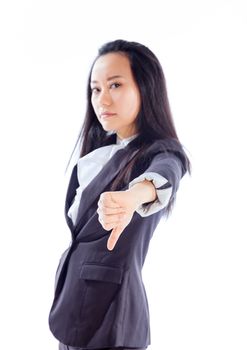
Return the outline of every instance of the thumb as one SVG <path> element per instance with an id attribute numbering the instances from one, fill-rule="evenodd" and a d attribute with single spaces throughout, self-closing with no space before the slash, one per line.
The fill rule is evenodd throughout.
<path id="1" fill-rule="evenodd" d="M 123 228 L 120 226 L 118 226 L 112 230 L 107 242 L 107 249 L 112 251 L 115 246 L 120 236 L 123 231 Z"/>

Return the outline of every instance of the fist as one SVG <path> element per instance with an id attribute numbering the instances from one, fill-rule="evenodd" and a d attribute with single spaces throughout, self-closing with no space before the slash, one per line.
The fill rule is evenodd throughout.
<path id="1" fill-rule="evenodd" d="M 102 226 L 106 230 L 112 230 L 107 242 L 107 246 L 108 250 L 113 250 L 114 247 L 125 228 L 130 222 L 136 209 L 139 205 L 139 202 L 133 195 L 130 191 L 115 191 L 113 192 L 105 192 L 101 194 L 98 203 L 98 207 L 97 212 L 99 217 L 98 219 Z"/>

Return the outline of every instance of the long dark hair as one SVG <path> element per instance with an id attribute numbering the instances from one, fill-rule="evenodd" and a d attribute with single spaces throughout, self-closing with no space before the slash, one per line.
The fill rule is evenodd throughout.
<path id="1" fill-rule="evenodd" d="M 159 61 L 152 51 L 147 47 L 137 42 L 122 40 L 109 41 L 99 48 L 97 57 L 94 59 L 89 73 L 87 85 L 87 104 L 85 118 L 71 156 L 66 169 L 67 169 L 75 149 L 79 142 L 80 152 L 79 158 L 98 148 L 116 142 L 116 134 L 110 134 L 104 130 L 98 120 L 91 103 L 91 86 L 90 88 L 91 75 L 94 64 L 99 57 L 108 53 L 118 53 L 126 55 L 129 60 L 133 76 L 139 88 L 141 99 L 141 107 L 136 119 L 136 128 L 138 135 L 135 139 L 130 142 L 132 151 L 138 149 L 138 151 L 134 157 L 124 169 L 116 177 L 113 182 L 110 189 L 112 191 L 119 190 L 128 183 L 131 176 L 134 165 L 147 161 L 145 158 L 145 153 L 149 146 L 153 144 L 155 140 L 163 140 L 176 146 L 170 148 L 177 149 L 176 153 L 180 158 L 183 165 L 183 174 L 188 171 L 191 176 L 191 164 L 176 133 L 168 98 L 164 73 Z M 174 203 L 175 197 L 173 196 L 166 207 L 164 213 L 168 217 L 172 210 Z"/>

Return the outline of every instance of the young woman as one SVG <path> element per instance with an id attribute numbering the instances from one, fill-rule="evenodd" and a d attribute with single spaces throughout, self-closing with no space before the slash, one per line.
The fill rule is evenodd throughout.
<path id="1" fill-rule="evenodd" d="M 162 216 L 167 218 L 172 211 L 180 181 L 186 172 L 191 173 L 191 164 L 178 138 L 174 125 L 168 101 L 164 74 L 157 58 L 147 47 L 139 43 L 120 40 L 116 40 L 103 45 L 93 63 L 89 75 L 87 91 L 87 109 L 85 119 L 76 144 L 81 141 L 80 156 L 72 171 L 65 202 L 65 217 L 72 234 L 71 244 L 62 255 L 56 273 L 54 298 L 49 316 L 49 325 L 52 332 L 59 341 L 59 350 L 102 349 L 146 349 L 150 343 L 149 309 L 141 272 L 153 233 Z"/>

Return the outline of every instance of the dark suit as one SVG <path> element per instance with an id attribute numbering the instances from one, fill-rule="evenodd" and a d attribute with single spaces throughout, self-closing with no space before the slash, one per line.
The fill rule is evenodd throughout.
<path id="1" fill-rule="evenodd" d="M 142 217 L 135 212 L 129 225 L 125 228 L 112 252 L 107 249 L 107 240 L 111 231 L 105 231 L 98 220 L 97 203 L 102 192 L 108 191 L 113 180 L 129 161 L 131 156 L 126 157 L 130 149 L 131 141 L 126 147 L 116 152 L 95 178 L 89 184 L 82 193 L 78 212 L 77 221 L 74 226 L 67 214 L 69 208 L 76 193 L 76 189 L 79 185 L 77 177 L 77 164 L 73 168 L 66 196 L 65 211 L 66 221 L 71 231 L 72 239 L 71 244 L 62 255 L 56 272 L 55 289 L 55 294 L 49 317 L 49 326 L 54 336 L 63 343 L 75 347 L 89 348 L 120 347 L 120 346 L 146 348 L 150 343 L 149 308 L 141 273 L 147 252 L 150 240 L 156 227 L 160 220 L 163 209 L 149 216 Z M 155 142 L 149 147 L 146 158 L 147 162 L 143 167 L 135 168 L 131 180 L 144 172 L 155 172 L 164 176 L 172 187 L 172 197 L 176 196 L 180 180 L 185 173 L 184 156 L 183 152 L 172 139 L 170 143 L 160 140 Z M 128 189 L 127 185 L 122 190 Z"/>

